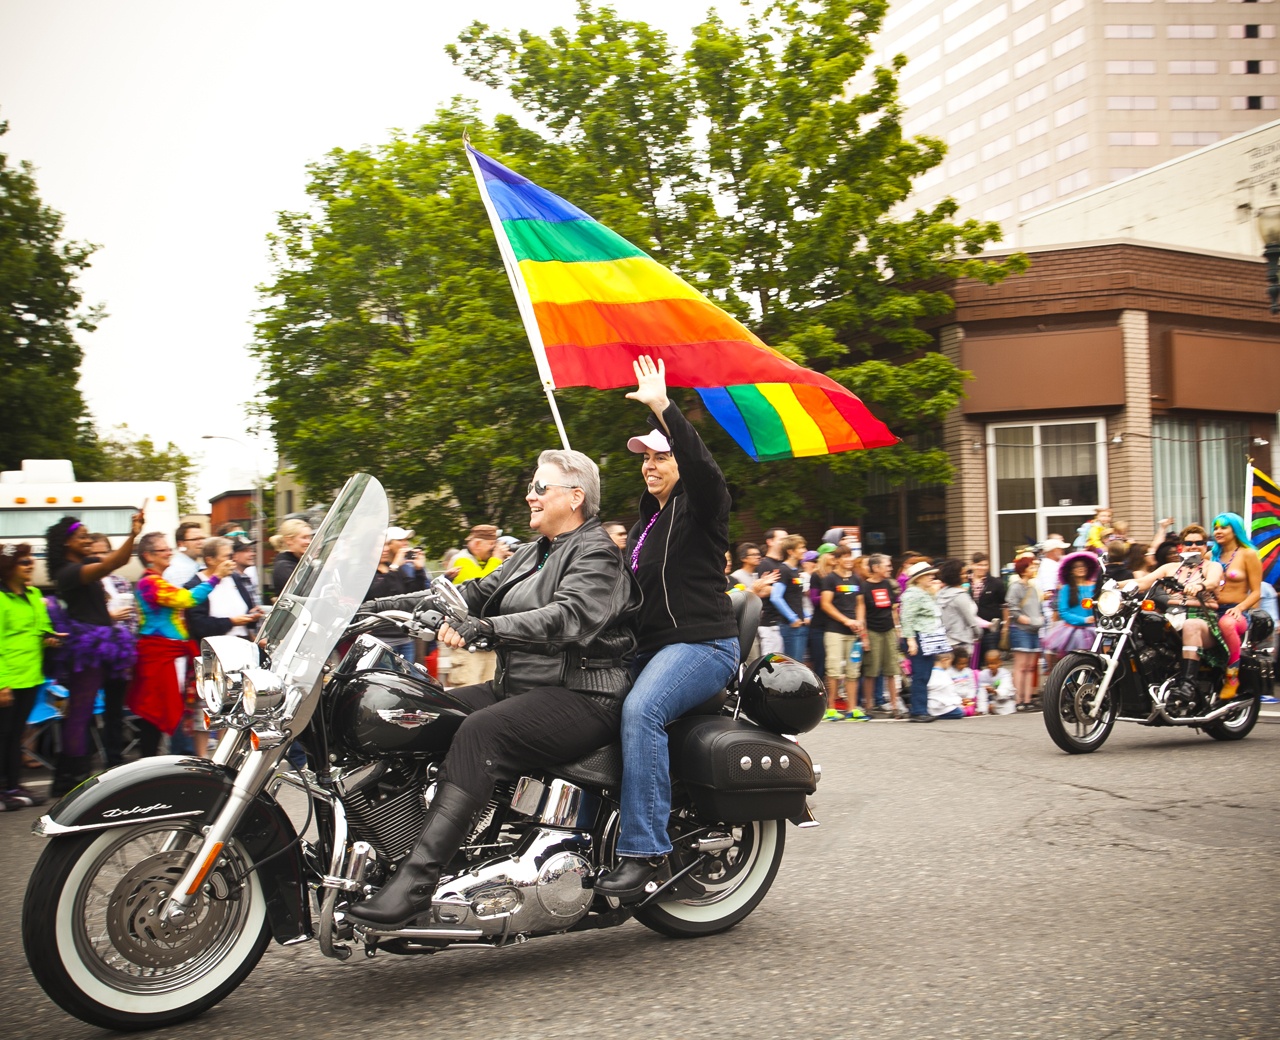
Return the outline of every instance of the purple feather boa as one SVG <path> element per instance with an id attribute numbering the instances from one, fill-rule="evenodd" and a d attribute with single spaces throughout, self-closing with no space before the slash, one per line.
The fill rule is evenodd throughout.
<path id="1" fill-rule="evenodd" d="M 136 637 L 123 625 L 98 626 L 72 620 L 55 597 L 50 596 L 45 599 L 54 631 L 70 633 L 60 646 L 46 652 L 46 668 L 57 680 L 65 685 L 75 673 L 96 667 L 102 669 L 105 676 L 128 677 L 136 660 Z"/>

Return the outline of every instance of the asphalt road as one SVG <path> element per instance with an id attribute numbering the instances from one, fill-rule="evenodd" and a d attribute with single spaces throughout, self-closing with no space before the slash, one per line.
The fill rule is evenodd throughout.
<path id="1" fill-rule="evenodd" d="M 748 920 L 726 935 L 693 941 L 666 940 L 639 925 L 541 940 L 506 950 L 454 950 L 432 957 L 325 960 L 313 946 L 271 948 L 244 985 L 204 1017 L 163 1035 L 217 1040 L 255 1037 L 414 1038 L 810 1038 L 1195 1038 L 1280 1038 L 1280 952 L 1277 948 L 1280 862 L 1279 725 L 1263 723 L 1242 743 L 1221 744 L 1190 733 L 1121 726 L 1098 754 L 1071 758 L 1053 747 L 1037 714 L 914 725 L 889 722 L 823 724 L 803 741 L 825 769 L 816 804 L 822 827 L 803 832 L 788 827 L 786 858 L 772 893 Z M 29 812 L 0 814 L 0 865 L 9 883 L 0 895 L 0 1033 L 11 1040 L 105 1036 L 59 1011 L 26 971 L 18 928 L 22 889 L 40 851 Z"/>

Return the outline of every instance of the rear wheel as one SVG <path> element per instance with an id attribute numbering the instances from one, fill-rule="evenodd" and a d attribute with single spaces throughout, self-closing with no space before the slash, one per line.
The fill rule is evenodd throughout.
<path id="1" fill-rule="evenodd" d="M 722 829 L 734 837 L 734 844 L 726 850 L 707 855 L 692 871 L 678 882 L 679 893 L 671 900 L 642 907 L 634 915 L 645 926 L 671 937 L 699 937 L 727 931 L 746 918 L 762 900 L 773 883 L 783 856 L 785 841 L 785 821 L 767 820 Z M 673 840 L 675 848 L 670 860 L 673 873 L 698 860 L 699 853 L 684 850 L 673 819 Z"/>
<path id="2" fill-rule="evenodd" d="M 1261 703 L 1260 697 L 1255 696 L 1241 703 L 1238 709 L 1203 727 L 1205 733 L 1216 740 L 1227 741 L 1237 741 L 1247 736 L 1259 719 Z"/>
<path id="3" fill-rule="evenodd" d="M 1117 712 L 1117 704 L 1109 691 L 1098 704 L 1099 691 L 1104 677 L 1104 669 L 1096 658 L 1082 653 L 1069 653 L 1055 665 L 1046 681 L 1043 698 L 1045 726 L 1050 736 L 1058 747 L 1071 754 L 1083 754 L 1095 751 L 1107 740 L 1114 725 Z"/>
<path id="4" fill-rule="evenodd" d="M 181 920 L 161 923 L 160 911 L 202 840 L 193 826 L 158 821 L 148 824 L 53 839 L 40 857 L 26 891 L 22 925 L 24 948 L 33 973 L 50 998 L 73 1015 L 95 1026 L 119 1030 L 149 1029 L 185 1021 L 212 1007 L 238 986 L 258 962 L 270 939 L 263 892 L 256 872 L 239 881 L 251 865 L 234 842 L 228 844 L 193 906 Z"/>

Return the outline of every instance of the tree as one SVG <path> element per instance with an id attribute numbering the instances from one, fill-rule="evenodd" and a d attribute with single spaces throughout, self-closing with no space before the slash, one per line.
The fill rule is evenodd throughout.
<path id="1" fill-rule="evenodd" d="M 194 461 L 172 442 L 160 449 L 147 435 L 139 436 L 133 433 L 125 423 L 113 428 L 111 432 L 99 439 L 100 465 L 95 478 L 106 481 L 171 481 L 176 485 L 179 513 L 186 514 L 195 512 L 194 487 L 197 474 Z"/>
<path id="2" fill-rule="evenodd" d="M 922 213 L 903 208 L 913 179 L 942 160 L 942 142 L 902 137 L 896 79 L 901 60 L 872 72 L 869 91 L 846 96 L 847 86 L 865 66 L 885 0 L 825 0 L 807 7 L 783 1 L 737 30 L 710 14 L 681 56 L 657 29 L 581 3 L 575 29 L 511 37 L 475 23 L 449 51 L 474 80 L 506 90 L 525 114 L 484 125 L 471 104 L 457 100 L 417 132 L 368 151 L 335 151 L 310 168 L 311 211 L 282 214 L 272 243 L 277 275 L 267 286 L 255 344 L 268 385 L 263 407 L 281 449 L 310 488 L 335 488 L 356 468 L 379 475 L 428 544 L 442 549 L 476 521 L 523 529 L 527 519 L 520 496 L 539 449 L 558 443 L 506 277 L 459 139 L 467 126 L 477 147 L 574 202 L 696 284 L 775 346 L 853 388 L 907 441 L 896 448 L 780 463 L 752 464 L 713 422 L 700 423 L 742 506 L 768 517 L 796 517 L 816 488 L 832 514 L 851 515 L 874 468 L 896 479 L 943 480 L 951 473 L 942 451 L 915 449 L 915 434 L 929 430 L 959 399 L 963 377 L 918 326 L 954 306 L 946 293 L 918 288 L 963 275 L 996 282 L 1025 263 L 978 258 L 997 225 L 955 221 L 952 201 Z M 622 432 L 642 428 L 644 415 L 619 392 L 557 391 L 572 445 L 602 462 L 605 515 L 633 516 L 639 481 Z M 691 391 L 674 395 L 698 421 L 698 398 Z"/>
<path id="3" fill-rule="evenodd" d="M 888 67 L 866 68 L 888 0 L 780 0 L 735 29 L 713 12 L 694 30 L 692 46 L 680 57 L 658 31 L 580 0 L 575 29 L 511 36 L 475 22 L 448 51 L 472 79 L 507 92 L 543 130 L 535 135 L 508 120 L 497 122 L 506 157 L 545 166 L 556 150 L 560 176 L 544 185 L 567 196 L 695 283 L 782 352 L 854 389 L 905 441 L 896 448 L 766 464 L 750 463 L 712 423 L 704 429 L 737 492 L 737 501 L 765 514 L 795 515 L 808 488 L 823 487 L 823 501 L 839 516 L 856 507 L 871 471 L 926 482 L 951 479 L 945 452 L 912 447 L 959 401 L 964 373 L 936 352 L 901 365 L 861 360 L 871 356 L 896 360 L 934 345 L 920 325 L 955 308 L 949 294 L 927 286 L 963 276 L 993 283 L 1028 266 L 1024 255 L 997 262 L 978 255 L 1000 236 L 998 224 L 956 219 L 957 203 L 949 199 L 924 212 L 907 207 L 912 181 L 942 161 L 946 146 L 934 137 L 904 138 L 896 77 L 906 60 L 897 56 Z M 849 88 L 861 76 L 868 84 L 861 94 Z"/>
<path id="4" fill-rule="evenodd" d="M 334 151 L 309 169 L 313 212 L 281 214 L 272 246 L 277 271 L 260 314 L 254 348 L 267 379 L 263 410 L 281 451 L 319 499 L 358 469 L 374 473 L 402 505 L 415 500 L 410 516 L 423 542 L 443 550 L 471 523 L 528 521 L 519 503 L 537 449 L 555 445 L 556 438 L 491 231 L 459 141 L 468 124 L 481 147 L 487 135 L 472 105 L 456 102 L 412 136 L 399 135 L 375 151 Z"/>
<path id="5" fill-rule="evenodd" d="M 41 202 L 30 163 L 10 164 L 8 156 L 0 152 L 0 405 L 5 417 L 4 437 L 0 439 L 0 469 L 18 469 L 24 458 L 71 458 L 82 478 L 96 476 L 98 461 L 93 428 L 77 383 L 83 353 L 74 338 L 75 330 L 92 331 L 104 315 L 100 307 L 82 308 L 82 295 L 74 282 L 97 247 L 84 243 L 62 242 L 63 216 Z M 8 132 L 8 123 L 0 120 L 0 137 Z"/>

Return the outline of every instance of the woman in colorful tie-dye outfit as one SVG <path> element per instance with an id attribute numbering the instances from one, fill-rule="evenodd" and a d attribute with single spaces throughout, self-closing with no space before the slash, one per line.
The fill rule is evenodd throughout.
<path id="1" fill-rule="evenodd" d="M 194 651 L 183 614 L 186 609 L 206 600 L 220 579 L 228 576 L 235 565 L 227 558 L 212 570 L 208 579 L 189 590 L 173 585 L 162 576 L 173 552 L 162 533 L 150 532 L 139 541 L 138 555 L 146 570 L 134 587 L 140 615 L 137 662 L 126 702 L 128 707 L 139 719 L 139 745 L 142 756 L 157 754 L 161 732 L 172 735 L 181 723 L 184 707 L 183 694 Z"/>

